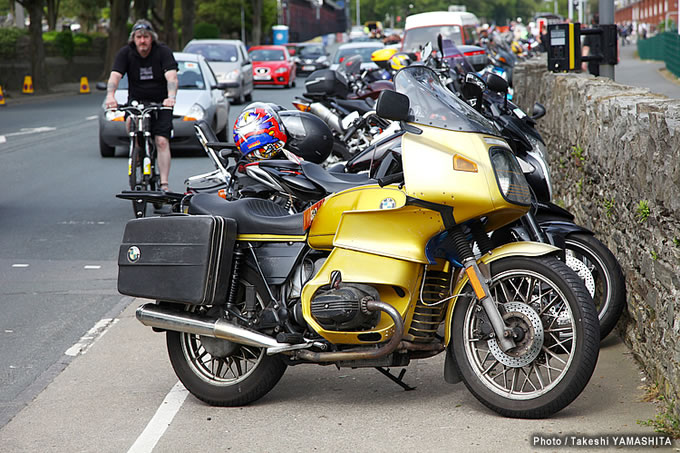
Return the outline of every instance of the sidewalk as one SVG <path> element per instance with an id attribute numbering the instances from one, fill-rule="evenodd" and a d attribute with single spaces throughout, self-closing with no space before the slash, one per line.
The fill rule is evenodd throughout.
<path id="1" fill-rule="evenodd" d="M 80 82 L 73 82 L 71 83 L 64 83 L 55 85 L 51 87 L 48 93 L 23 94 L 20 90 L 6 90 L 3 86 L 3 92 L 5 99 L 5 103 L 4 107 L 15 105 L 29 104 L 30 103 L 60 98 L 66 96 L 80 94 Z M 94 82 L 89 81 L 90 94 L 97 92 Z"/>
<path id="2" fill-rule="evenodd" d="M 639 87 L 646 88 L 655 93 L 661 94 L 674 99 L 680 99 L 680 80 L 671 73 L 665 69 L 665 63 L 661 61 L 644 60 L 640 60 L 637 54 L 637 44 L 631 44 L 625 46 L 619 47 L 619 54 L 620 62 L 615 68 L 615 80 L 617 83 Z"/>

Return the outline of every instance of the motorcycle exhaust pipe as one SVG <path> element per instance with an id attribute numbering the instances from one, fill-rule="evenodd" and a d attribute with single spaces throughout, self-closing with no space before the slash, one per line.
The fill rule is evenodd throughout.
<path id="1" fill-rule="evenodd" d="M 343 134 L 345 131 L 341 124 L 341 119 L 327 107 L 321 103 L 314 102 L 310 104 L 310 112 L 319 117 L 334 130 L 339 133 Z"/>
<path id="2" fill-rule="evenodd" d="M 149 303 L 139 307 L 136 312 L 137 319 L 146 326 L 167 330 L 176 331 L 228 340 L 235 343 L 257 347 L 268 348 L 274 347 L 279 348 L 291 346 L 285 343 L 279 343 L 275 338 L 232 324 L 221 319 L 213 319 L 190 312 L 181 312 L 171 308 Z"/>
<path id="3" fill-rule="evenodd" d="M 383 346 L 379 348 L 358 348 L 349 350 L 334 352 L 316 352 L 305 350 L 301 350 L 297 352 L 297 357 L 301 359 L 316 362 L 329 362 L 355 360 L 372 359 L 382 357 L 394 351 L 400 346 L 404 331 L 404 325 L 400 313 L 392 306 L 386 303 L 379 301 L 367 301 L 366 308 L 370 311 L 382 311 L 386 313 L 393 319 L 395 326 L 394 331 L 389 341 Z"/>

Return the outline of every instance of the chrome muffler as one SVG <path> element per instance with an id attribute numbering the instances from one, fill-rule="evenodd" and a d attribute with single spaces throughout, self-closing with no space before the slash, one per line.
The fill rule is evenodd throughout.
<path id="1" fill-rule="evenodd" d="M 340 117 L 334 113 L 328 108 L 321 103 L 317 102 L 310 103 L 310 112 L 319 117 L 332 129 L 341 134 L 342 134 L 346 131 L 342 126 Z"/>
<path id="2" fill-rule="evenodd" d="M 139 307 L 136 312 L 137 319 L 143 324 L 150 327 L 154 327 L 166 330 L 176 331 L 228 340 L 235 343 L 257 347 L 278 349 L 296 346 L 285 343 L 280 343 L 274 338 L 230 323 L 222 319 L 213 319 L 193 313 L 178 310 L 149 303 Z"/>

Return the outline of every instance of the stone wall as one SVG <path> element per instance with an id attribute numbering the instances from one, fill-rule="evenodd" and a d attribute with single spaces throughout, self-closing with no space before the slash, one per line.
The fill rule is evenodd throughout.
<path id="1" fill-rule="evenodd" d="M 525 111 L 530 111 L 535 101 L 541 102 L 547 109 L 547 115 L 538 121 L 538 127 L 547 143 L 556 202 L 574 213 L 578 223 L 591 229 L 613 252 L 621 264 L 627 281 L 628 306 L 617 328 L 621 336 L 669 402 L 680 400 L 680 179 L 680 101 L 651 93 L 647 90 L 618 84 L 608 79 L 582 74 L 556 74 L 548 72 L 545 59 L 535 59 L 517 66 L 514 73 L 515 97 Z"/>

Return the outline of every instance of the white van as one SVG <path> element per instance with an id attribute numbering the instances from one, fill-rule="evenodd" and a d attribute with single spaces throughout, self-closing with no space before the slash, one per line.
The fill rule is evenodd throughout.
<path id="1" fill-rule="evenodd" d="M 473 13 L 463 12 L 436 11 L 411 15 L 406 17 L 402 45 L 402 51 L 413 52 L 430 41 L 436 47 L 438 33 L 445 39 L 449 39 L 457 45 L 472 45 L 477 43 L 478 39 L 477 29 L 481 23 Z"/>

